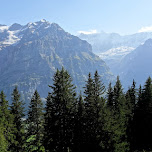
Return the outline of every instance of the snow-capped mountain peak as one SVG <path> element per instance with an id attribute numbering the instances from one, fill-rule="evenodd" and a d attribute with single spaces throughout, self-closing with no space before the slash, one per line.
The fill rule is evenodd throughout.
<path id="1" fill-rule="evenodd" d="M 21 25 L 17 23 L 15 23 L 10 26 L 4 25 L 0 25 L 0 51 L 2 47 L 5 47 L 13 44 L 14 46 L 18 41 L 22 40 L 23 36 L 25 39 L 25 37 L 29 37 L 30 33 L 31 34 L 31 38 L 32 38 L 41 34 L 44 33 L 45 30 L 49 30 L 49 28 L 53 28 L 61 30 L 62 28 L 56 24 L 55 23 L 51 23 L 47 21 L 44 19 L 41 20 L 36 22 L 29 22 L 29 23 L 25 25 Z"/>

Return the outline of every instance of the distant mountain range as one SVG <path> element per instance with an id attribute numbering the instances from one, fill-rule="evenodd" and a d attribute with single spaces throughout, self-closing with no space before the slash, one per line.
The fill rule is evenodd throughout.
<path id="1" fill-rule="evenodd" d="M 97 54 L 100 54 L 109 50 L 110 49 L 122 47 L 128 48 L 126 47 L 136 48 L 140 45 L 144 43 L 147 39 L 152 38 L 152 32 L 147 32 L 137 33 L 130 35 L 126 35 L 122 36 L 116 33 L 111 33 L 99 32 L 101 33 L 89 34 L 80 34 L 79 37 L 84 40 L 85 40 L 91 44 L 92 46 L 93 52 Z"/>
<path id="2" fill-rule="evenodd" d="M 16 23 L 10 26 L 0 25 L 0 89 L 5 91 L 6 95 L 10 97 L 12 91 L 15 85 L 18 86 L 23 98 L 26 100 L 30 98 L 36 88 L 42 97 L 45 98 L 49 90 L 51 89 L 47 86 L 52 84 L 52 78 L 57 68 L 61 68 L 62 66 L 69 71 L 73 79 L 73 83 L 77 86 L 77 91 L 83 88 L 89 72 L 94 73 L 97 69 L 101 77 L 101 78 L 106 85 L 111 81 L 113 81 L 114 76 L 113 76 L 105 62 L 92 52 L 92 47 L 88 42 L 70 34 L 64 31 L 58 24 L 54 23 L 50 23 L 45 20 L 41 20 L 41 21 L 30 23 L 24 26 Z"/>
<path id="3" fill-rule="evenodd" d="M 123 83 L 126 87 L 131 83 L 134 78 L 137 83 L 137 85 L 141 84 L 143 85 L 147 78 L 150 76 L 152 77 L 152 71 L 151 67 L 152 63 L 152 39 L 148 39 L 143 45 L 141 45 L 138 47 L 133 51 L 124 57 L 121 61 L 118 67 L 117 68 L 117 72 L 118 72 Z"/>
<path id="4" fill-rule="evenodd" d="M 110 68 L 110 69 L 115 76 L 119 75 L 123 83 L 125 88 L 128 88 L 129 84 L 130 86 L 132 81 L 134 78 L 136 82 L 137 81 L 138 84 L 143 84 L 147 78 L 148 76 L 152 76 L 152 70 L 150 69 L 152 56 L 152 39 L 151 41 L 152 36 L 152 32 L 138 33 L 130 35 L 122 36 L 116 33 L 110 33 L 100 32 L 102 33 L 90 34 L 80 34 L 79 37 L 84 40 L 88 41 L 91 44 L 93 48 L 93 52 L 98 55 L 102 59 L 103 59 Z"/>
<path id="5" fill-rule="evenodd" d="M 128 54 L 138 47 L 140 45 L 144 44 L 144 42 L 150 38 L 152 38 L 152 32 L 138 33 L 135 34 L 122 36 L 116 33 L 111 33 L 99 32 L 101 33 L 91 34 L 80 34 L 79 37 L 84 40 L 85 40 L 91 44 L 93 49 L 93 52 L 99 56 L 105 61 L 115 75 L 119 74 L 117 70 L 117 66 L 119 65 L 121 60 Z"/>

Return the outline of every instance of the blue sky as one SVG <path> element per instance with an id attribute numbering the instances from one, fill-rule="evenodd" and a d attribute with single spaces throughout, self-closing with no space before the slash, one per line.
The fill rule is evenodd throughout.
<path id="1" fill-rule="evenodd" d="M 152 31 L 152 0 L 0 0 L 1 7 L 0 8 L 0 24 L 10 25 L 16 22 L 16 23 L 25 24 L 29 22 L 33 22 L 37 21 L 41 19 L 45 19 L 51 22 L 57 23 L 64 29 L 69 32 L 73 34 L 78 34 L 78 31 L 86 31 L 86 32 L 90 31 L 95 32 L 97 31 L 114 32 L 122 34 L 130 34 L 138 32 L 147 31 Z"/>

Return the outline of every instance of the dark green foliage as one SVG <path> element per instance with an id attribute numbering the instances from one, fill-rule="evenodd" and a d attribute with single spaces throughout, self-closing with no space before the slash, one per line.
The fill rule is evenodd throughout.
<path id="1" fill-rule="evenodd" d="M 55 130 L 55 126 L 54 122 L 55 118 L 56 118 L 54 114 L 55 114 L 55 110 L 54 112 L 55 108 L 53 101 L 52 103 L 52 98 L 50 93 L 49 92 L 46 103 L 45 112 L 44 119 L 45 117 L 44 126 L 44 137 L 43 142 L 46 150 L 51 151 L 51 149 L 54 149 L 52 148 L 56 146 L 52 144 L 55 144 L 55 142 L 53 142 L 53 131 Z"/>
<path id="2" fill-rule="evenodd" d="M 109 84 L 107 95 L 107 107 L 111 110 L 115 109 L 114 108 L 114 94 L 113 89 L 111 85 L 111 81 Z"/>
<path id="3" fill-rule="evenodd" d="M 85 94 L 85 99 L 84 97 L 85 105 L 85 116 L 84 114 L 85 120 L 85 139 L 86 139 L 84 147 L 83 147 L 85 151 L 92 150 L 94 150 L 90 148 L 94 147 L 94 148 L 96 147 L 95 142 L 96 144 L 96 139 L 95 130 L 96 132 L 95 123 L 96 123 L 95 121 L 95 117 L 94 100 L 94 88 L 93 79 L 91 78 L 91 74 L 89 73 L 87 82 L 86 83 L 84 94 Z"/>
<path id="4" fill-rule="evenodd" d="M 81 93 L 77 99 L 76 96 L 75 89 L 70 76 L 66 70 L 63 68 L 56 72 L 53 79 L 54 83 L 51 87 L 52 92 L 47 94 L 45 112 L 43 114 L 43 104 L 37 91 L 33 94 L 28 111 L 28 117 L 26 121 L 23 121 L 24 113 L 24 107 L 22 102 L 20 99 L 20 95 L 17 87 L 13 90 L 12 97 L 12 103 L 10 107 L 3 91 L 0 94 L 0 152 L 52 152 L 86 152 L 84 151 L 105 152 L 152 151 L 152 147 L 151 143 L 152 137 L 152 82 L 150 76 L 147 80 L 143 88 L 140 85 L 137 96 L 136 84 L 134 80 L 130 88 L 124 93 L 121 83 L 118 76 L 113 88 L 110 82 L 107 92 L 107 99 L 104 98 L 105 88 L 101 81 L 97 71 L 96 71 L 92 80 L 90 72 L 85 86 L 84 99 Z"/>
<path id="5" fill-rule="evenodd" d="M 133 133 L 134 135 L 133 124 L 134 122 L 133 121 L 135 110 L 137 99 L 136 84 L 134 80 L 133 81 L 132 86 L 130 87 L 126 93 L 127 107 L 126 115 L 127 117 L 127 121 L 128 121 L 126 125 L 127 127 L 127 136 L 129 144 L 130 142 L 130 147 L 132 150 Z"/>
<path id="6" fill-rule="evenodd" d="M 100 78 L 97 72 L 97 70 L 94 75 L 94 79 L 91 78 L 91 74 L 89 72 L 88 78 L 88 82 L 87 80 L 84 93 L 85 95 L 85 99 L 84 97 L 85 105 L 85 127 L 86 145 L 86 151 L 91 150 L 92 147 L 95 151 L 101 151 L 102 147 L 101 145 L 102 141 L 103 129 L 103 125 L 104 117 L 103 119 L 104 109 L 104 105 L 105 101 L 101 96 L 104 92 L 104 85 L 101 83 Z"/>
<path id="7" fill-rule="evenodd" d="M 113 90 L 112 86 L 111 88 L 111 82 L 109 85 L 106 110 L 107 115 L 106 120 L 106 124 L 107 128 L 105 130 L 107 134 L 107 138 L 109 141 L 107 144 L 108 149 L 106 150 L 109 151 L 120 152 L 125 152 L 129 150 L 129 145 L 127 139 L 127 123 L 128 121 L 127 116 L 128 108 L 127 104 L 128 104 L 124 94 L 123 91 L 121 83 L 119 79 L 119 77 L 117 77 L 117 80 Z"/>
<path id="8" fill-rule="evenodd" d="M 27 121 L 28 123 L 27 140 L 29 140 L 34 137 L 34 142 L 33 140 L 30 141 L 33 141 L 32 145 L 30 146 L 34 147 L 38 147 L 37 150 L 38 151 L 40 151 L 42 144 L 41 146 L 43 135 L 43 125 L 44 121 L 43 108 L 43 104 L 41 100 L 40 96 L 37 91 L 37 90 L 35 91 L 30 103 L 28 114 L 28 118 Z"/>
<path id="9" fill-rule="evenodd" d="M 152 85 L 151 83 L 152 81 L 150 77 L 147 80 L 143 89 L 141 89 L 141 85 L 139 89 L 138 101 L 135 112 L 134 117 L 134 123 L 133 130 L 134 132 L 133 137 L 133 141 L 132 145 L 133 149 L 143 150 L 152 150 L 151 140 L 152 134 L 152 129 L 151 131 L 152 125 Z"/>
<path id="10" fill-rule="evenodd" d="M 52 134 L 52 137 L 44 137 L 48 139 L 49 143 L 48 147 L 51 147 L 51 149 L 47 149 L 47 150 L 51 151 L 56 151 L 60 152 L 60 151 L 64 152 L 68 151 L 72 149 L 74 122 L 75 106 L 76 102 L 75 95 L 75 88 L 73 84 L 72 85 L 72 80 L 70 76 L 67 71 L 62 68 L 60 72 L 58 69 L 56 73 L 55 73 L 53 81 L 54 81 L 53 86 L 50 86 L 52 89 L 53 90 L 51 94 L 51 101 L 48 96 L 47 103 L 46 112 L 47 112 L 51 113 L 50 118 L 52 120 L 51 133 L 47 133 L 49 134 L 47 135 Z M 45 128 L 48 128 L 49 126 L 48 118 L 48 113 L 46 113 L 46 117 L 45 120 L 46 120 L 45 124 Z M 47 109 L 51 108 L 50 109 L 50 110 Z"/>
<path id="11" fill-rule="evenodd" d="M 114 146 L 115 150 L 113 151 L 117 152 L 122 151 L 120 152 L 125 152 L 129 150 L 129 145 L 128 143 L 126 134 L 127 130 L 127 126 L 126 126 L 128 121 L 127 116 L 127 109 L 128 111 L 127 101 L 123 92 L 122 86 L 120 81 L 118 76 L 117 79 L 116 83 L 114 87 L 114 119 L 115 123 L 114 140 Z"/>
<path id="12" fill-rule="evenodd" d="M 5 129 L 6 129 L 4 125 L 3 127 L 4 117 L 0 117 L 0 152 L 7 152 L 8 146 L 8 142 L 5 137 L 4 132 L 5 134 Z M 0 108 L 0 116 L 2 116 L 2 111 L 1 110 L 3 109 Z"/>
<path id="13" fill-rule="evenodd" d="M 14 133 L 13 135 L 14 131 L 13 116 L 10 112 L 8 102 L 6 99 L 6 97 L 3 91 L 1 91 L 0 96 L 0 122 L 1 120 L 0 125 L 1 129 L 2 127 L 1 134 L 3 133 L 3 135 L 1 135 L 1 139 L 2 139 L 4 143 L 4 147 L 6 148 L 7 146 L 7 151 L 11 150 L 12 146 L 13 145 L 15 141 L 14 140 Z"/>
<path id="14" fill-rule="evenodd" d="M 120 110 L 122 110 L 120 106 L 122 106 L 124 104 L 123 101 L 120 100 L 124 97 L 122 86 L 121 83 L 119 79 L 119 76 L 117 76 L 117 80 L 115 85 L 114 88 L 113 95 L 114 93 L 113 99 L 114 97 L 113 103 L 115 114 L 118 115 L 120 114 Z"/>
<path id="15" fill-rule="evenodd" d="M 24 146 L 25 152 L 45 152 L 45 149 L 43 145 L 42 147 L 42 142 L 37 142 L 37 138 L 36 135 L 31 135 L 31 137 L 30 135 L 26 141 L 25 140 L 25 145 Z"/>
<path id="16" fill-rule="evenodd" d="M 13 150 L 14 148 L 16 152 L 20 152 L 24 151 L 23 146 L 25 140 L 24 133 L 23 118 L 25 116 L 24 113 L 24 105 L 22 101 L 20 101 L 20 95 L 18 90 L 16 86 L 14 90 L 13 89 L 12 98 L 12 102 L 13 100 L 11 107 L 11 112 L 14 118 L 13 122 L 14 124 L 15 129 L 14 134 L 15 142 L 13 146 L 12 144 Z"/>
<path id="17" fill-rule="evenodd" d="M 114 147 L 114 143 L 115 143 L 114 139 L 116 127 L 115 122 L 116 124 L 114 114 L 114 90 L 110 82 L 109 85 L 107 93 L 107 99 L 105 111 L 106 114 L 105 119 L 104 130 L 105 134 L 104 135 L 104 140 L 105 138 L 103 145 L 105 151 L 113 152 L 115 148 Z"/>
<path id="18" fill-rule="evenodd" d="M 86 83 L 84 94 L 85 94 L 85 99 L 84 99 L 86 102 L 86 104 L 89 108 L 89 105 L 93 102 L 94 98 L 94 90 L 93 79 L 91 77 L 91 73 L 89 73 L 87 82 Z"/>
<path id="19" fill-rule="evenodd" d="M 105 88 L 104 83 L 101 82 L 100 77 L 97 70 L 96 69 L 94 76 L 94 83 L 93 81 L 94 87 L 94 96 L 97 98 L 102 95 L 104 94 L 105 90 Z"/>
<path id="20" fill-rule="evenodd" d="M 83 147 L 84 147 L 86 141 L 85 136 L 85 119 L 84 114 L 85 116 L 85 110 L 83 98 L 81 92 L 77 100 L 76 107 L 75 119 L 74 126 L 74 135 L 73 146 L 73 150 L 74 152 L 78 152 L 83 151 Z"/>
<path id="21" fill-rule="evenodd" d="M 8 143 L 4 135 L 5 128 L 3 127 L 1 123 L 2 123 L 0 119 L 0 152 L 7 152 L 8 147 Z"/>
<path id="22" fill-rule="evenodd" d="M 131 120 L 133 119 L 134 112 L 136 103 L 137 102 L 136 95 L 137 97 L 136 93 L 137 95 L 136 90 L 136 84 L 134 80 L 133 81 L 131 88 L 129 88 L 126 94 L 127 103 L 128 107 L 128 109 L 129 109 L 131 110 L 127 112 L 130 112 L 128 113 Z"/>

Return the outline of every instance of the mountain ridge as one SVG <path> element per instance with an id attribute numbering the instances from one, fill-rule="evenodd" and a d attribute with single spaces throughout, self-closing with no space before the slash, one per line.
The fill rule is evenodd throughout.
<path id="1" fill-rule="evenodd" d="M 118 72 L 123 83 L 126 87 L 130 84 L 133 79 L 137 82 L 137 85 L 143 85 L 145 80 L 150 76 L 152 77 L 152 73 L 149 68 L 149 64 L 150 66 L 152 64 L 151 60 L 152 56 L 152 39 L 149 39 L 145 41 L 145 43 L 136 48 L 136 49 L 124 57 L 120 63 L 120 66 L 118 68 Z"/>
<path id="2" fill-rule="evenodd" d="M 114 78 L 108 67 L 105 62 L 92 52 L 92 47 L 88 42 L 70 34 L 62 29 L 59 25 L 55 23 L 51 23 L 51 24 L 46 21 L 41 22 L 29 23 L 27 24 L 20 29 L 13 33 L 18 38 L 16 42 L 11 43 L 7 43 L 7 45 L 1 44 L 0 59 L 0 90 L 4 90 L 8 96 L 10 94 L 15 85 L 18 85 L 19 89 L 22 92 L 22 96 L 26 96 L 24 97 L 30 99 L 31 96 L 35 89 L 37 89 L 42 97 L 45 98 L 49 90 L 48 85 L 52 82 L 52 78 L 57 68 L 63 67 L 68 70 L 73 79 L 73 83 L 77 86 L 78 90 L 77 91 L 83 88 L 89 72 L 93 73 L 98 69 L 99 74 L 106 85 Z M 6 30 L 0 33 L 0 35 L 9 32 Z M 10 38 L 5 36 L 5 42 Z"/>

